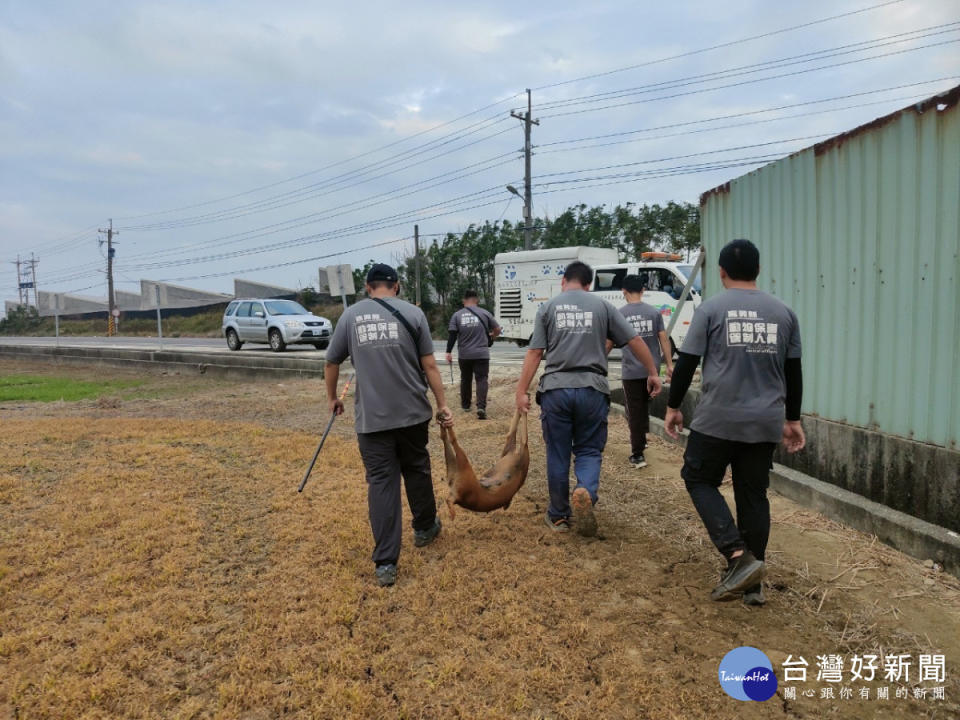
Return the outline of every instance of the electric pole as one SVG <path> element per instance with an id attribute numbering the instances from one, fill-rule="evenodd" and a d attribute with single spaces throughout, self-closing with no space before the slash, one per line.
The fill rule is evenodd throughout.
<path id="1" fill-rule="evenodd" d="M 24 301 L 24 288 L 22 284 L 21 267 L 21 261 L 18 253 L 17 260 L 13 263 L 16 267 L 17 275 L 18 299 L 19 305 L 23 307 L 26 303 Z"/>
<path id="2" fill-rule="evenodd" d="M 415 257 L 415 304 L 419 307 L 421 304 L 421 281 L 420 258 L 419 233 L 418 225 L 415 224 L 414 229 Z"/>
<path id="3" fill-rule="evenodd" d="M 114 256 L 113 239 L 115 235 L 119 235 L 119 231 L 114 231 L 112 225 L 112 219 L 110 219 L 108 229 L 98 229 L 99 233 L 106 234 L 107 238 L 107 269 L 108 291 L 108 307 L 109 311 L 108 322 L 108 336 L 113 336 L 115 333 L 115 304 L 113 270 L 113 260 Z"/>
<path id="4" fill-rule="evenodd" d="M 36 267 L 40 261 L 35 258 L 33 253 L 31 251 L 31 259 L 29 263 L 31 271 L 32 281 L 32 286 L 34 293 L 34 305 L 39 313 L 39 306 L 38 291 L 36 277 Z M 29 300 L 29 291 L 27 294 Z"/>
<path id="5" fill-rule="evenodd" d="M 531 90 L 527 89 L 528 108 L 525 114 L 521 114 L 511 111 L 511 116 L 524 122 L 525 146 L 524 144 L 525 166 L 524 197 L 524 250 L 532 250 L 532 196 L 531 173 L 531 157 L 532 153 L 531 134 L 532 125 L 540 125 L 539 120 L 532 120 L 532 109 Z"/>
<path id="6" fill-rule="evenodd" d="M 39 309 L 38 298 L 36 286 L 36 267 L 39 262 L 31 252 L 31 259 L 22 261 L 18 254 L 17 259 L 13 264 L 16 266 L 17 272 L 18 302 L 20 306 L 27 307 L 31 306 L 30 295 L 30 290 L 33 289 L 34 293 L 34 300 L 33 305 Z"/>

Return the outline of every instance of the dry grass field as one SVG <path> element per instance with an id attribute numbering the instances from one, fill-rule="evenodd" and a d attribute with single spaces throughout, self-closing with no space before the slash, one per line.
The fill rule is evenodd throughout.
<path id="1" fill-rule="evenodd" d="M 373 583 L 363 475 L 349 417 L 339 421 L 302 496 L 295 489 L 327 417 L 319 381 L 247 384 L 156 375 L 145 380 L 137 397 L 42 404 L 0 403 L 0 718 L 781 718 L 959 717 L 960 710 L 960 582 L 775 495 L 767 607 L 759 609 L 707 599 L 721 564 L 682 489 L 678 449 L 654 440 L 645 471 L 628 469 L 625 423 L 613 415 L 601 489 L 601 537 L 556 536 L 542 525 L 545 497 L 543 446 L 537 423 L 532 423 L 530 478 L 510 509 L 482 516 L 460 511 L 433 545 L 417 550 L 407 528 L 397 587 L 382 590 Z M 805 656 L 815 676 L 817 654 L 863 652 L 946 653 L 946 700 L 897 700 L 881 701 L 776 698 L 747 706 L 724 695 L 717 681 L 717 665 L 726 652 L 743 644 L 758 647 L 779 667 L 789 654 Z M 508 424 L 511 391 L 505 378 L 495 383 L 490 422 L 457 414 L 460 440 L 478 468 L 490 464 Z M 99 371 L 27 368 L 2 361 L 0 374 L 29 371 L 90 379 Z M 441 447 L 435 431 L 431 438 L 438 501 L 445 499 Z"/>

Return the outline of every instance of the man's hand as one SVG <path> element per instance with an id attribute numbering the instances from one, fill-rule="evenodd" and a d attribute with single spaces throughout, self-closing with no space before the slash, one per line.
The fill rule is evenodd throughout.
<path id="1" fill-rule="evenodd" d="M 805 435 L 800 421 L 787 421 L 784 426 L 782 436 L 782 440 L 788 453 L 792 454 L 802 450 L 805 446 Z"/>
<path id="2" fill-rule="evenodd" d="M 651 398 L 659 395 L 662 389 L 662 382 L 660 377 L 656 375 L 650 375 L 647 379 L 647 389 Z"/>
<path id="3" fill-rule="evenodd" d="M 668 364 L 666 368 L 666 379 L 668 382 L 672 380 L 672 376 L 674 368 L 672 364 Z"/>
<path id="4" fill-rule="evenodd" d="M 448 364 L 452 364 L 452 353 L 446 353 L 445 357 Z"/>
<path id="5" fill-rule="evenodd" d="M 440 425 L 448 428 L 453 426 L 454 422 L 454 417 L 452 411 L 446 406 L 442 406 L 437 413 L 437 420 Z"/>
<path id="6" fill-rule="evenodd" d="M 328 405 L 331 412 L 336 415 L 341 415 L 344 411 L 344 405 L 342 401 L 337 398 L 328 399 Z"/>
<path id="7" fill-rule="evenodd" d="M 525 392 L 518 392 L 515 399 L 517 409 L 523 414 L 529 413 L 531 405 L 529 394 Z"/>
<path id="8" fill-rule="evenodd" d="M 683 429 L 683 416 L 681 410 L 668 407 L 664 419 L 665 429 L 668 435 L 675 439 L 679 439 L 679 436 Z"/>

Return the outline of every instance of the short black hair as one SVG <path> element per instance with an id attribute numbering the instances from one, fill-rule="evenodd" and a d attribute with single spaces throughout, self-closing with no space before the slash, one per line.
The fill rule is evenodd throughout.
<path id="1" fill-rule="evenodd" d="M 377 290 L 381 288 L 391 288 L 396 287 L 399 283 L 398 281 L 382 280 L 374 280 L 372 281 L 367 281 L 366 284 L 373 290 Z"/>
<path id="2" fill-rule="evenodd" d="M 474 299 L 478 299 L 478 294 L 475 290 L 467 289 L 463 295 L 463 300 Z"/>
<path id="3" fill-rule="evenodd" d="M 746 239 L 735 239 L 725 245 L 720 252 L 718 264 L 732 280 L 741 281 L 754 281 L 759 273 L 759 250 L 752 242 Z"/>
<path id="4" fill-rule="evenodd" d="M 622 282 L 622 289 L 632 293 L 641 293 L 647 289 L 645 280 L 641 276 L 634 274 L 626 275 Z"/>
<path id="5" fill-rule="evenodd" d="M 584 287 L 589 288 L 593 280 L 593 269 L 588 265 L 580 261 L 574 261 L 567 266 L 562 277 L 568 281 L 573 281 L 578 283 Z"/>

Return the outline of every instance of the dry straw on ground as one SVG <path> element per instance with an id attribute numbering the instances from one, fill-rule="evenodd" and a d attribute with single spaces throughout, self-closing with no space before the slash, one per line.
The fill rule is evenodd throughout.
<path id="1" fill-rule="evenodd" d="M 94 404 L 45 409 L 0 423 L 0 717 L 203 717 L 742 718 L 745 707 L 721 693 L 716 680 L 717 664 L 728 650 L 746 644 L 761 648 L 777 663 L 801 653 L 815 670 L 816 655 L 880 648 L 914 653 L 942 650 L 953 664 L 960 659 L 957 583 L 864 537 L 776 498 L 770 604 L 761 610 L 706 600 L 719 563 L 681 488 L 677 450 L 655 442 L 648 473 L 627 469 L 624 423 L 615 417 L 602 485 L 602 540 L 553 535 L 541 522 L 545 497 L 542 441 L 532 422 L 530 479 L 509 510 L 480 516 L 461 511 L 433 546 L 415 550 L 407 527 L 398 586 L 384 591 L 373 584 L 362 468 L 347 420 L 339 423 L 303 496 L 294 490 L 317 437 L 279 427 L 285 406 L 317 388 L 315 383 L 285 383 L 265 410 L 263 385 L 231 394 L 212 387 L 207 396 L 144 405 L 98 408 Z M 957 712 L 956 668 L 948 665 L 948 702 L 910 700 L 888 706 L 827 700 L 773 701 L 750 706 L 750 717 L 948 717 Z M 509 388 L 497 388 L 487 424 L 458 413 L 461 441 L 479 468 L 489 465 L 508 422 Z M 438 500 L 445 498 L 439 441 L 432 437 Z"/>

